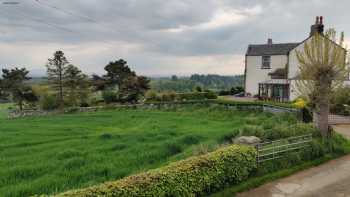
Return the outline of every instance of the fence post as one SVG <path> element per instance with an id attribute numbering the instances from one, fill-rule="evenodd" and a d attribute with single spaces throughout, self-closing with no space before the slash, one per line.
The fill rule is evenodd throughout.
<path id="1" fill-rule="evenodd" d="M 258 143 L 255 147 L 257 151 L 257 155 L 256 159 L 257 165 L 258 166 L 260 162 L 259 159 L 260 158 L 259 153 L 259 145 Z"/>

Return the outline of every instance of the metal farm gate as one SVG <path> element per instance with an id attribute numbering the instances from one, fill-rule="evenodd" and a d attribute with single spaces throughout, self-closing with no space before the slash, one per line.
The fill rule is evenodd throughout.
<path id="1" fill-rule="evenodd" d="M 312 134 L 307 134 L 309 135 L 305 135 L 293 137 L 288 138 L 274 141 L 262 143 L 256 145 L 257 153 L 257 162 L 258 164 L 263 162 L 280 158 L 288 152 L 302 149 L 308 147 L 312 141 Z"/>

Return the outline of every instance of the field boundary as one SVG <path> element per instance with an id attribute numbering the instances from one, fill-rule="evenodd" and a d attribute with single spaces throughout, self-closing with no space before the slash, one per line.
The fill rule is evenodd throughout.
<path id="1" fill-rule="evenodd" d="M 9 111 L 8 116 L 9 119 L 13 119 L 26 117 L 37 116 L 45 116 L 65 113 L 86 112 L 94 112 L 99 110 L 110 109 L 136 108 L 158 109 L 163 108 L 170 108 L 185 105 L 205 104 L 208 105 L 217 105 L 224 106 L 230 109 L 245 110 L 257 110 L 276 114 L 281 113 L 292 113 L 298 116 L 301 114 L 301 110 L 295 108 L 283 106 L 278 105 L 266 104 L 262 102 L 230 102 L 220 100 L 212 99 L 205 100 L 194 100 L 186 101 L 164 102 L 149 102 L 137 104 L 122 104 L 101 106 L 89 107 L 73 107 L 64 109 L 64 111 L 54 110 L 55 111 L 32 110 L 21 110 L 23 111 L 15 110 Z"/>

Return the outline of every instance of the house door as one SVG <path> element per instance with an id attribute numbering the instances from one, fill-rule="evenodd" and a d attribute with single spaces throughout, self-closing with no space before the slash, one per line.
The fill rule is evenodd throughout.
<path id="1" fill-rule="evenodd" d="M 273 86 L 272 94 L 272 98 L 278 98 L 280 94 L 280 89 L 278 85 L 273 85 L 272 88 Z"/>

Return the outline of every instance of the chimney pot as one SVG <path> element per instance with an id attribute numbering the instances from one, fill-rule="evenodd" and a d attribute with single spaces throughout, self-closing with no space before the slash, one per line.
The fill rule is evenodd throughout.
<path id="1" fill-rule="evenodd" d="M 268 42 L 267 40 L 268 45 L 272 45 L 273 44 L 273 40 L 270 38 L 268 38 Z"/>
<path id="2" fill-rule="evenodd" d="M 319 23 L 319 16 L 316 16 L 316 20 L 315 24 L 318 25 Z"/>
<path id="3" fill-rule="evenodd" d="M 320 16 L 320 24 L 323 25 L 323 16 Z"/>

